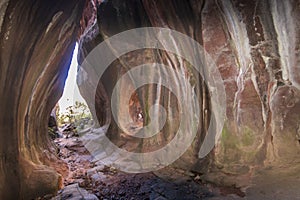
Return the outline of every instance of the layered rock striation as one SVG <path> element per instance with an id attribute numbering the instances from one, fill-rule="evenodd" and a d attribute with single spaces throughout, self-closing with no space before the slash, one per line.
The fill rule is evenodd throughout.
<path id="1" fill-rule="evenodd" d="M 83 1 L 22 1 L 1 1 L 0 6 L 1 10 L 0 57 L 0 88 L 1 100 L 0 132 L 1 136 L 0 145 L 0 199 L 30 199 L 43 194 L 52 193 L 61 187 L 62 177 L 53 169 L 43 164 L 50 154 L 52 146 L 47 134 L 48 120 L 52 109 L 62 94 L 63 89 L 80 25 L 79 23 L 84 5 Z"/>
<path id="2" fill-rule="evenodd" d="M 184 71 L 189 82 L 200 99 L 199 103 L 201 110 L 198 133 L 193 145 L 174 165 L 203 172 L 208 180 L 220 183 L 230 175 L 249 178 L 249 174 L 253 174 L 253 169 L 273 166 L 292 165 L 298 162 L 299 144 L 299 59 L 299 24 L 299 2 L 295 1 L 206 1 L 121 1 L 115 0 L 97 4 L 97 18 L 80 40 L 80 50 L 79 61 L 83 62 L 90 51 L 106 39 L 118 33 L 135 28 L 146 27 L 162 27 L 178 31 L 187 35 L 201 44 L 210 56 L 220 72 L 224 83 L 226 94 L 226 120 L 220 139 L 211 153 L 203 159 L 198 159 L 197 155 L 207 131 L 212 113 L 210 98 L 209 94 L 210 90 L 205 84 L 202 77 L 189 70 L 189 64 L 169 52 L 145 49 L 128 53 L 110 65 L 109 69 L 98 83 L 98 77 L 94 76 L 96 68 L 82 68 L 79 85 L 84 97 L 89 85 L 98 84 L 97 94 L 95 99 L 97 110 L 101 125 L 111 124 L 107 134 L 114 140 L 121 141 L 120 135 L 125 131 L 120 130 L 111 116 L 110 102 L 112 90 L 118 79 L 135 66 L 145 63 L 161 63 L 179 71 Z M 161 132 L 155 138 L 137 140 L 140 145 L 134 151 L 143 152 L 149 150 L 149 146 L 158 146 L 150 150 L 156 150 L 172 140 L 179 124 L 179 114 L 176 99 L 169 90 L 151 84 L 137 90 L 138 98 L 136 103 L 141 105 L 144 125 L 149 123 L 149 106 L 154 104 L 156 99 L 160 97 L 159 103 L 166 108 L 169 118 Z M 120 93 L 120 107 L 125 106 L 129 103 L 122 102 L 122 96 L 126 96 L 126 87 L 134 86 L 134 81 L 127 79 L 126 86 Z M 177 83 L 178 87 L 183 93 L 188 94 L 183 83 Z M 238 181 L 229 178 L 227 184 L 246 183 L 242 180 Z M 120 108 L 118 113 L 121 115 L 128 110 Z M 174 41 L 174 45 L 181 45 L 178 41 Z M 150 72 L 149 76 L 156 76 Z"/>
<path id="3" fill-rule="evenodd" d="M 78 81 L 80 90 L 90 107 L 96 107 L 93 117 L 98 119 L 97 127 L 109 125 L 107 136 L 117 145 L 130 151 L 139 152 L 155 151 L 170 142 L 174 138 L 180 122 L 180 109 L 176 98 L 169 89 L 152 84 L 137 89 L 128 103 L 125 99 L 127 88 L 134 88 L 134 80 L 127 78 L 121 85 L 117 112 L 121 118 L 128 111 L 133 124 L 139 128 L 150 123 L 155 123 L 160 127 L 160 115 L 155 119 L 150 119 L 150 106 L 158 102 L 166 109 L 167 119 L 161 131 L 154 137 L 143 139 L 123 137 L 124 131 L 117 124 L 112 115 L 110 103 L 114 87 L 120 77 L 135 66 L 147 63 L 160 63 L 168 66 L 177 73 L 170 74 L 172 84 L 183 94 L 195 94 L 198 98 L 197 104 L 201 111 L 198 117 L 198 131 L 193 143 L 183 156 L 175 162 L 174 166 L 203 173 L 205 179 L 221 184 L 248 184 L 255 169 L 261 169 L 283 166 L 296 166 L 299 161 L 300 119 L 300 62 L 299 58 L 300 2 L 293 0 L 284 1 L 278 0 L 255 1 L 245 0 L 217 0 L 161 1 L 155 0 L 63 1 L 3 0 L 0 4 L 0 135 L 0 199 L 27 199 L 48 193 L 54 193 L 59 187 L 62 178 L 53 168 L 47 167 L 44 163 L 55 163 L 55 159 L 49 162 L 52 146 L 47 134 L 47 125 L 50 113 L 61 95 L 77 37 L 80 43 L 78 60 L 80 64 L 97 45 L 113 35 L 130 29 L 144 27 L 161 27 L 175 30 L 188 36 L 201 44 L 218 68 L 225 86 L 226 97 L 226 118 L 221 136 L 214 148 L 205 158 L 198 159 L 198 153 L 207 133 L 211 117 L 217 114 L 212 111 L 211 89 L 205 82 L 206 77 L 197 73 L 186 60 L 166 51 L 154 49 L 144 49 L 127 53 L 114 61 L 100 80 L 95 76 L 97 68 L 81 66 Z M 150 77 L 164 77 L 150 70 L 147 74 Z M 137 145 L 125 146 L 129 140 L 134 140 Z M 94 96 L 90 89 L 96 85 L 98 90 Z M 193 86 L 193 91 L 186 87 L 186 82 Z M 191 51 L 191 56 L 197 56 L 197 51 Z M 174 41 L 173 45 L 185 45 Z"/>

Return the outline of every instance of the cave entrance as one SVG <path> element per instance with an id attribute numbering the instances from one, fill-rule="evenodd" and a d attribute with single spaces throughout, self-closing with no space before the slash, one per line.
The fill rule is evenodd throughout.
<path id="1" fill-rule="evenodd" d="M 76 81 L 78 65 L 77 59 L 78 51 L 78 44 L 76 43 L 73 53 L 71 62 L 64 88 L 62 96 L 56 105 L 51 114 L 49 122 L 49 132 L 50 136 L 54 139 L 58 137 L 64 137 L 77 136 L 79 132 L 84 130 L 92 126 L 93 120 L 89 109 L 86 102 L 81 95 L 77 86 Z"/>

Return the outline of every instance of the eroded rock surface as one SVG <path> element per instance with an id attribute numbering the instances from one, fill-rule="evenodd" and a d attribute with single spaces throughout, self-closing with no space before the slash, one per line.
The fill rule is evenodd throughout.
<path id="1" fill-rule="evenodd" d="M 47 125 L 50 112 L 61 95 L 76 38 L 80 35 L 79 63 L 81 63 L 91 50 L 107 38 L 122 31 L 142 27 L 161 27 L 173 29 L 185 34 L 200 43 L 212 58 L 220 72 L 225 85 L 226 97 L 226 121 L 222 132 L 222 136 L 211 153 L 202 159 L 198 159 L 198 153 L 208 128 L 210 116 L 214 115 L 211 109 L 210 89 L 204 82 L 205 78 L 194 72 L 187 61 L 166 51 L 147 49 L 131 52 L 114 61 L 99 82 L 94 68 L 81 68 L 78 83 L 83 96 L 91 108 L 95 104 L 97 112 L 93 112 L 93 117 L 98 119 L 97 127 L 110 124 L 107 135 L 119 147 L 136 147 L 133 151 L 144 152 L 157 150 L 173 139 L 179 124 L 179 112 L 176 99 L 170 90 L 154 85 L 146 85 L 135 92 L 131 101 L 129 111 L 133 120 L 137 119 L 136 113 L 144 125 L 150 122 L 149 115 L 149 107 L 157 101 L 166 108 L 169 119 L 160 133 L 149 139 L 139 139 L 132 145 L 126 145 L 126 141 L 134 141 L 133 137 L 124 137 L 124 133 L 113 119 L 110 104 L 113 88 L 118 79 L 134 66 L 145 63 L 162 63 L 176 70 L 177 74 L 172 74 L 173 85 L 184 94 L 191 92 L 184 84 L 189 82 L 193 87 L 193 91 L 199 98 L 200 115 L 198 132 L 194 142 L 184 155 L 175 162 L 174 166 L 203 173 L 202 178 L 223 185 L 247 186 L 254 175 L 261 175 L 255 170 L 274 169 L 273 173 L 264 173 L 265 180 L 283 166 L 287 168 L 293 167 L 293 173 L 297 175 L 299 158 L 300 120 L 300 62 L 299 57 L 300 7 L 299 1 L 293 0 L 284 1 L 280 0 L 253 1 L 247 0 L 205 0 L 175 1 L 141 0 L 78 1 L 66 0 L 62 1 L 4 0 L 0 2 L 0 128 L 0 199 L 28 199 L 57 191 L 62 184 L 62 177 L 56 172 L 65 175 L 65 165 L 57 168 L 55 163 L 60 163 L 51 152 L 55 152 L 47 134 Z M 121 88 L 121 97 L 125 95 L 126 89 L 134 87 L 134 82 L 127 78 Z M 95 96 L 90 92 L 91 85 L 97 85 L 98 89 Z M 119 105 L 118 113 L 123 116 L 127 109 Z M 183 74 L 184 83 L 177 80 L 178 74 Z M 160 115 L 152 121 L 159 125 Z M 148 77 L 160 76 L 150 71 Z M 120 105 L 130 104 L 120 98 Z M 285 181 L 296 177 L 287 175 Z M 140 123 L 130 127 L 140 128 Z"/>
<path id="2" fill-rule="evenodd" d="M 51 111 L 61 95 L 69 66 L 79 27 L 79 22 L 84 5 L 84 1 L 23 1 L 14 0 L 10 1 L 1 1 L 0 6 L 1 10 L 0 57 L 0 108 L 1 112 L 0 117 L 0 199 L 29 199 L 47 193 L 53 193 L 61 187 L 61 176 L 53 169 L 42 164 L 47 156 L 44 150 L 51 149 L 51 144 L 47 132 L 48 121 Z"/>
<path id="3" fill-rule="evenodd" d="M 214 150 L 204 159 L 198 159 L 197 154 L 207 130 L 211 111 L 210 98 L 208 94 L 210 90 L 199 76 L 193 77 L 189 71 L 188 65 L 170 53 L 161 51 L 141 50 L 128 53 L 111 64 L 109 68 L 98 84 L 99 77 L 95 76 L 96 68 L 81 68 L 79 86 L 84 96 L 91 97 L 85 92 L 96 82 L 98 87 L 94 105 L 99 111 L 97 115 L 101 125 L 110 123 L 107 135 L 119 145 L 124 143 L 122 135 L 123 131 L 119 129 L 111 115 L 109 104 L 113 87 L 117 81 L 117 77 L 122 77 L 125 72 L 142 63 L 163 63 L 176 69 L 185 71 L 190 82 L 201 99 L 200 104 L 202 114 L 198 134 L 191 148 L 174 164 L 179 167 L 194 170 L 204 173 L 204 178 L 217 183 L 230 185 L 236 184 L 245 186 L 249 184 L 250 177 L 255 173 L 255 169 L 284 164 L 291 165 L 299 160 L 299 107 L 299 44 L 299 2 L 295 1 L 229 1 L 140 1 L 142 2 L 112 0 L 97 5 L 97 19 L 83 35 L 81 39 L 79 61 L 82 62 L 89 52 L 105 39 L 120 32 L 134 28 L 153 26 L 173 29 L 185 34 L 199 42 L 209 54 L 220 71 L 226 89 L 226 120 L 221 137 Z M 140 152 L 152 150 L 165 145 L 164 141 L 171 141 L 179 123 L 176 102 L 169 91 L 152 85 L 148 85 L 138 90 L 138 98 L 136 103 L 141 105 L 144 125 L 148 123 L 147 119 L 149 106 L 155 102 L 155 97 L 165 97 L 158 102 L 166 108 L 170 118 L 158 136 L 148 139 L 138 140 L 135 151 Z M 134 86 L 134 81 L 127 80 L 126 85 L 120 92 L 120 96 L 125 96 L 126 88 Z M 125 104 L 120 97 L 120 116 L 128 111 L 121 108 Z M 179 89 L 188 94 L 184 87 L 184 83 L 177 83 Z"/>

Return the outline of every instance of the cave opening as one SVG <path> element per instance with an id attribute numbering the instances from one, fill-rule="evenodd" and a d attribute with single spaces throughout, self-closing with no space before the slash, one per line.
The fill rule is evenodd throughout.
<path id="1" fill-rule="evenodd" d="M 78 51 L 78 43 L 76 43 L 72 55 L 72 57 L 68 72 L 64 85 L 63 93 L 61 97 L 52 110 L 49 120 L 48 127 L 48 131 L 51 138 L 53 139 L 61 137 L 68 137 L 71 135 L 77 135 L 78 137 L 79 132 L 89 128 L 93 125 L 93 119 L 88 106 L 85 100 L 81 95 L 77 83 L 77 74 L 79 66 L 77 61 Z"/>
<path id="2" fill-rule="evenodd" d="M 184 1 L 86 0 L 42 1 L 2 0 L 0 4 L 0 187 L 0 199 L 152 199 L 245 199 L 291 199 L 300 197 L 299 158 L 300 112 L 299 45 L 299 31 L 300 7 L 297 1 L 209 1 Z M 217 68 L 206 75 L 220 72 L 226 95 L 218 96 L 227 104 L 218 104 L 210 98 L 216 89 L 192 72 L 190 64 L 167 51 L 148 49 L 133 51 L 118 57 L 101 81 L 95 95 L 91 95 L 89 83 L 96 84 L 95 68 L 84 68 L 84 79 L 79 89 L 87 104 L 95 102 L 96 111 L 89 110 L 84 102 L 73 99 L 81 94 L 72 87 L 64 91 L 73 95 L 66 98 L 64 106 L 56 104 L 63 92 L 72 56 L 76 62 L 75 43 L 79 43 L 78 63 L 82 62 L 97 45 L 114 36 L 140 27 L 163 28 L 154 43 L 166 47 L 186 47 L 187 43 L 179 40 L 172 40 L 174 34 L 161 34 L 165 31 L 175 30 L 197 41 L 211 57 Z M 166 88 L 147 84 L 131 96 L 124 97 L 126 91 L 134 85 L 128 77 L 120 87 L 120 108 L 116 116 L 132 123 L 121 125 L 136 136 L 134 131 L 150 124 L 151 104 L 159 105 L 158 99 L 166 106 L 168 118 L 161 134 L 148 140 L 132 137 L 125 138 L 116 123 L 111 121 L 112 115 L 110 100 L 113 85 L 130 67 L 156 62 L 170 66 L 177 72 L 166 71 L 171 83 L 185 100 L 189 100 L 189 94 L 199 95 L 200 102 L 184 101 L 183 106 L 199 105 L 201 113 L 194 109 L 188 109 L 191 116 L 178 117 L 181 112 L 177 109 L 175 96 Z M 209 143 L 204 142 L 211 117 L 212 122 L 223 112 L 212 112 L 213 105 L 226 109 L 224 125 L 212 124 L 221 129 L 220 141 L 213 140 L 213 149 L 204 157 L 199 156 L 202 147 Z M 179 145 L 172 150 L 165 150 L 162 146 L 175 138 L 177 128 L 180 123 L 179 119 L 184 119 L 186 129 Z M 191 129 L 195 112 L 202 128 L 186 150 L 184 145 Z M 154 155 L 154 147 L 173 153 L 183 152 L 175 161 L 165 154 Z M 123 41 L 133 48 L 135 41 L 150 41 L 136 38 L 141 34 L 132 34 Z M 141 169 L 148 164 L 157 168 L 149 172 L 125 173 L 128 169 Z M 163 73 L 148 70 L 146 77 L 164 79 Z M 156 113 L 160 107 L 152 110 L 157 128 L 163 120 Z M 189 58 L 199 54 L 194 48 L 185 48 Z M 116 140 L 117 148 L 106 148 L 111 142 L 106 139 Z M 116 161 L 123 161 L 123 171 L 115 167 Z M 141 160 L 128 159 L 125 154 L 140 156 Z M 118 51 L 122 46 L 109 45 L 110 49 Z M 196 90 L 186 90 L 189 82 Z M 143 150 L 154 159 L 148 161 Z M 77 71 L 77 64 L 70 69 Z M 113 138 L 104 137 L 108 132 Z M 102 56 L 109 51 L 100 51 Z M 51 110 L 53 118 L 49 120 Z M 123 114 L 129 110 L 129 115 Z"/>

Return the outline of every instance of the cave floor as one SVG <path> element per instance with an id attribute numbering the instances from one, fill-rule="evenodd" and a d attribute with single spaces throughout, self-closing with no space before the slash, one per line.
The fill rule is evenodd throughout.
<path id="1" fill-rule="evenodd" d="M 300 200 L 300 189 L 299 191 L 300 183 L 300 163 L 294 163 L 291 168 L 291 165 L 282 163 L 279 167 L 271 167 L 267 169 L 262 171 L 258 171 L 256 175 L 252 181 L 252 185 L 246 191 L 246 195 L 247 199 L 252 200 L 258 199 L 271 200 L 280 200 L 287 199 L 296 200 Z"/>
<path id="2" fill-rule="evenodd" d="M 50 195 L 38 198 L 39 200 L 50 199 L 54 200 L 63 199 L 67 200 L 84 199 L 104 199 L 108 200 L 117 199 L 135 199 L 140 200 L 144 199 L 155 200 L 178 199 L 188 199 L 192 200 L 201 199 L 243 199 L 235 194 L 228 194 L 228 192 L 208 184 L 202 183 L 198 175 L 191 173 L 186 173 L 183 171 L 169 167 L 155 172 L 136 174 L 130 174 L 119 171 L 112 167 L 106 166 L 99 161 L 95 162 L 90 154 L 79 139 L 75 137 L 69 138 L 61 138 L 54 140 L 59 149 L 59 157 L 66 162 L 69 169 L 67 173 L 64 173 L 64 189 L 60 190 L 56 196 Z"/>
<path id="3" fill-rule="evenodd" d="M 59 166 L 61 174 L 63 174 L 64 188 L 57 193 L 56 196 L 50 195 L 38 198 L 38 200 L 72 200 L 87 199 L 91 200 L 95 199 L 116 200 L 122 199 L 127 200 L 141 200 L 145 199 L 154 200 L 180 200 L 184 199 L 193 200 L 203 199 L 216 200 L 236 200 L 245 199 L 249 200 L 264 199 L 269 200 L 292 199 L 300 199 L 300 176 L 298 164 L 293 169 L 283 166 L 277 169 L 270 168 L 270 169 L 258 172 L 254 177 L 251 186 L 244 190 L 244 193 L 237 189 L 233 188 L 220 188 L 207 183 L 202 182 L 199 175 L 170 167 L 165 168 L 154 172 L 135 174 L 130 174 L 119 171 L 112 167 L 104 165 L 101 161 L 94 161 L 90 153 L 84 146 L 81 140 L 75 136 L 68 138 L 59 138 L 55 140 L 58 150 L 58 156 L 67 164 L 64 166 Z"/>

